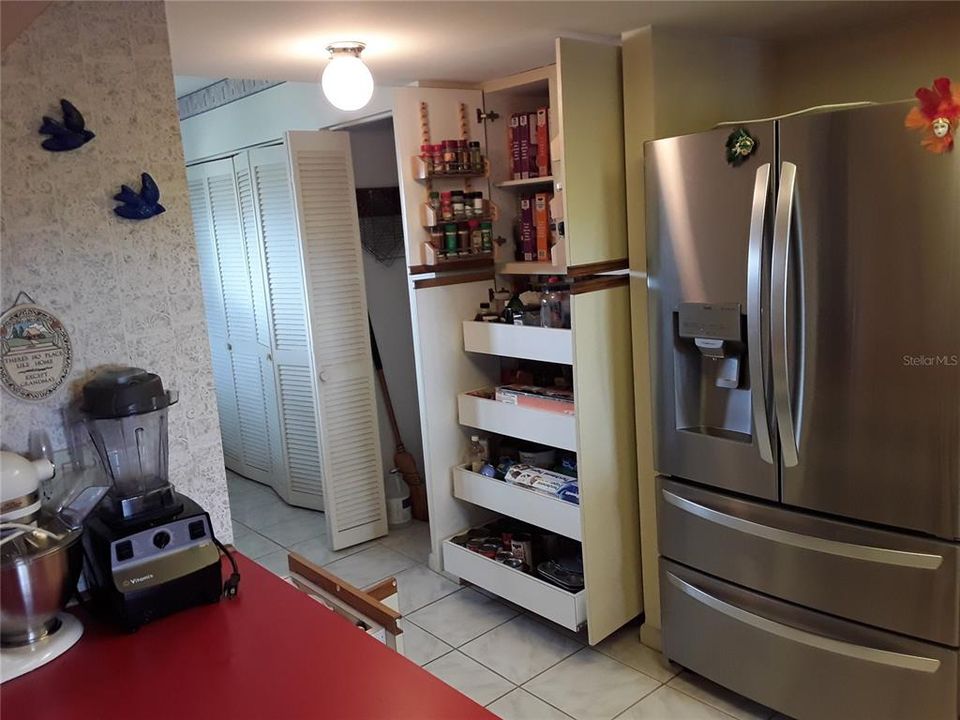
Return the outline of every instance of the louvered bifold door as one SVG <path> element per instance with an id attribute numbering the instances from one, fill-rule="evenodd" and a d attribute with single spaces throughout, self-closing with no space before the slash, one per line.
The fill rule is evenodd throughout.
<path id="1" fill-rule="evenodd" d="M 253 193 L 255 214 L 260 233 L 267 295 L 267 314 L 271 332 L 275 377 L 280 414 L 279 422 L 285 461 L 284 489 L 277 489 L 289 504 L 320 510 L 324 509 L 320 431 L 318 417 L 318 394 L 311 363 L 302 259 L 289 174 L 287 154 L 284 146 L 254 148 L 246 154 Z M 245 194 L 241 183 L 241 198 Z"/>
<path id="2" fill-rule="evenodd" d="M 378 423 L 367 316 L 367 308 L 349 136 L 338 131 L 287 132 L 286 139 L 305 277 L 313 368 L 319 391 L 319 408 L 328 532 L 334 549 L 349 546 L 384 535 L 387 530 Z"/>
<path id="3" fill-rule="evenodd" d="M 217 245 L 214 230 L 214 223 L 209 195 L 209 179 L 232 178 L 233 168 L 232 159 L 221 160 L 187 167 L 188 184 L 198 256 L 212 365 L 225 465 L 238 472 L 243 472 L 243 457 L 238 408 L 227 331 L 223 294 L 221 289 Z"/>
<path id="4" fill-rule="evenodd" d="M 240 202 L 232 159 L 200 166 L 207 168 L 204 192 L 209 209 L 210 225 L 215 247 L 216 268 L 221 296 L 227 349 L 232 377 L 239 443 L 239 465 L 228 467 L 245 476 L 268 484 L 273 473 L 269 395 L 264 389 L 265 383 L 273 380 L 263 372 L 269 349 L 259 341 L 258 323 L 262 324 L 262 318 L 258 318 L 258 269 L 251 266 L 240 211 Z"/>

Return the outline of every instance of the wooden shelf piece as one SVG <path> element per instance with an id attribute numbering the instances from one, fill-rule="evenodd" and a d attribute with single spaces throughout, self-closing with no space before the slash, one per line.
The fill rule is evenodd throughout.
<path id="1" fill-rule="evenodd" d="M 477 257 L 469 257 L 446 260 L 436 264 L 430 265 L 425 264 L 412 266 L 408 266 L 409 274 L 412 275 L 458 271 L 491 268 L 494 266 L 494 260 L 492 254 L 488 254 Z"/>
<path id="2" fill-rule="evenodd" d="M 470 321 L 463 321 L 464 350 L 468 351 L 500 356 L 542 361 L 569 365 L 573 363 L 573 350 L 572 331 L 568 329 L 555 329 L 532 326 L 520 326 L 503 323 L 493 323 Z"/>
<path id="3" fill-rule="evenodd" d="M 458 415 L 460 424 L 495 433 L 575 452 L 577 451 L 577 427 L 575 415 L 529 408 L 489 399 L 462 392 L 458 397 Z"/>
<path id="4" fill-rule="evenodd" d="M 547 582 L 533 575 L 514 569 L 447 540 L 442 545 L 444 570 L 451 573 L 571 630 L 578 630 L 586 621 L 586 590 L 574 593 Z"/>
<path id="5" fill-rule="evenodd" d="M 496 187 L 504 189 L 513 188 L 521 188 L 533 186 L 552 185 L 554 181 L 553 176 L 545 176 L 543 177 L 511 180 L 495 183 Z"/>
<path id="6" fill-rule="evenodd" d="M 578 505 L 500 480 L 475 473 L 464 467 L 455 467 L 454 472 L 454 495 L 458 498 L 559 534 L 577 541 L 581 541 L 580 511 Z"/>

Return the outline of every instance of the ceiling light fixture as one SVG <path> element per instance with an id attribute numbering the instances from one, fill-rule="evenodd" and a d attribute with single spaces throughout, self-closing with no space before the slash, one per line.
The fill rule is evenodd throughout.
<path id="1" fill-rule="evenodd" d="M 322 73 L 321 86 L 324 94 L 328 101 L 340 110 L 349 111 L 359 110 L 367 104 L 372 97 L 374 82 L 370 71 L 360 58 L 361 53 L 365 47 L 365 43 L 355 42 L 335 42 L 325 48 L 330 54 L 330 60 Z"/>

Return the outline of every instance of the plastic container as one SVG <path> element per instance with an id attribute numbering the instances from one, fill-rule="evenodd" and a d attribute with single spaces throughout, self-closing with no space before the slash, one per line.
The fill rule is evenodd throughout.
<path id="1" fill-rule="evenodd" d="M 394 468 L 388 474 L 385 485 L 386 497 L 386 505 L 388 526 L 392 528 L 401 527 L 411 524 L 412 519 L 412 503 L 410 497 L 410 489 L 403 480 L 398 469 Z"/>

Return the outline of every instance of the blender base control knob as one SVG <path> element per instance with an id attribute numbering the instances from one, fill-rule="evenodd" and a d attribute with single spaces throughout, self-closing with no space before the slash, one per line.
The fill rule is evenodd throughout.
<path id="1" fill-rule="evenodd" d="M 163 549 L 170 543 L 171 539 L 170 533 L 164 530 L 162 530 L 155 533 L 152 539 L 154 545 L 159 549 Z"/>

